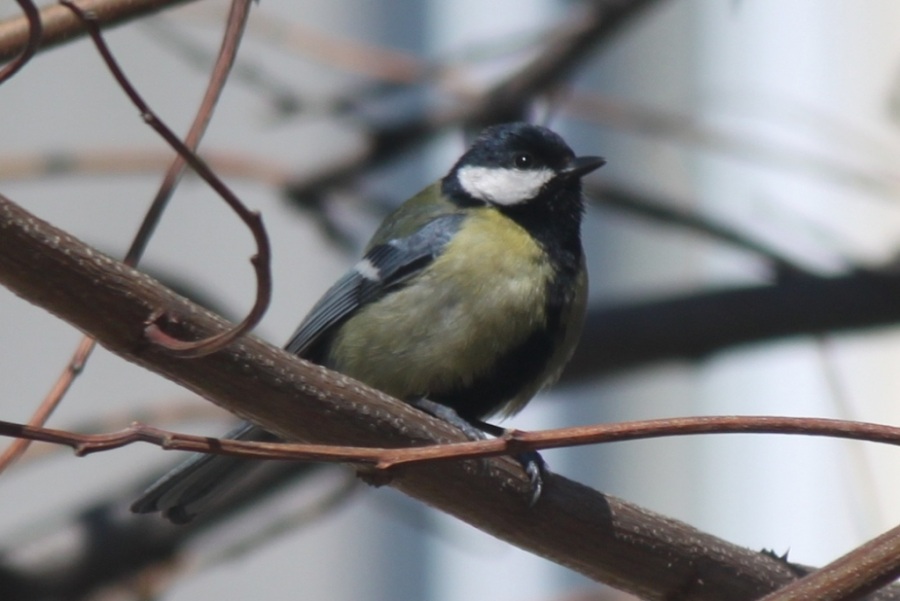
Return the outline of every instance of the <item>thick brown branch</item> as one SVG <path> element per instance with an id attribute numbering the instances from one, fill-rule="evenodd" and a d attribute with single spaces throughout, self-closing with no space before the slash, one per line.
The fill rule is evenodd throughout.
<path id="1" fill-rule="evenodd" d="M 189 0 L 81 0 L 75 3 L 83 10 L 94 14 L 102 27 L 114 25 L 184 3 Z M 39 11 L 43 31 L 39 48 L 42 50 L 85 34 L 85 29 L 78 19 L 65 7 L 58 5 L 50 5 Z M 29 30 L 28 20 L 24 17 L 20 16 L 0 22 L 0 61 L 8 60 L 20 54 L 28 44 Z"/>
<path id="2" fill-rule="evenodd" d="M 49 310 L 91 335 L 113 352 L 184 385 L 237 414 L 253 420 L 291 441 L 390 447 L 461 441 L 461 434 L 452 427 L 344 377 L 312 365 L 253 338 L 243 338 L 218 353 L 186 362 L 146 343 L 142 335 L 144 316 L 159 306 L 178 319 L 172 325 L 180 335 L 205 335 L 226 329 L 227 323 L 167 290 L 152 279 L 109 258 L 33 216 L 6 199 L 0 197 L 0 281 L 20 296 Z M 395 475 L 391 485 L 504 540 L 541 555 L 591 577 L 651 599 L 672 598 L 675 591 L 684 600 L 753 599 L 795 579 L 790 567 L 762 554 L 728 544 L 677 521 L 659 516 L 556 475 L 548 475 L 544 495 L 535 507 L 528 507 L 529 483 L 516 462 L 504 458 L 485 460 L 482 465 L 467 461 L 407 467 Z"/>
<path id="3" fill-rule="evenodd" d="M 864 598 L 869 593 L 887 585 L 897 579 L 900 574 L 900 527 L 895 527 L 822 568 L 774 593 L 768 595 L 759 601 L 803 601 L 813 599 L 817 601 L 848 601 Z M 893 593 L 887 590 L 882 593 L 886 596 L 892 593 L 900 599 L 900 592 L 896 592 L 896 587 L 891 587 Z"/>

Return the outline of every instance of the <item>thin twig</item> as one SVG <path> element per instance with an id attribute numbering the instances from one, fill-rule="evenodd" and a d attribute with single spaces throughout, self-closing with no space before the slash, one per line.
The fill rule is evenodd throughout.
<path id="1" fill-rule="evenodd" d="M 37 51 L 42 35 L 43 30 L 39 12 L 35 5 L 29 0 L 17 0 L 23 12 L 28 24 L 28 34 L 26 44 L 16 58 L 4 66 L 0 71 L 0 84 L 10 78 L 30 60 Z"/>
<path id="2" fill-rule="evenodd" d="M 356 86 L 325 101 L 307 102 L 295 96 L 288 85 L 265 73 L 265 65 L 246 64 L 234 75 L 258 94 L 262 91 L 283 113 L 315 110 L 334 115 L 347 115 L 352 110 L 398 90 L 402 93 L 414 86 L 434 85 L 437 90 L 456 100 L 464 101 L 478 95 L 479 86 L 466 78 L 465 68 L 467 64 L 479 63 L 530 50 L 539 53 L 552 43 L 561 30 L 558 24 L 549 29 L 545 23 L 537 29 L 482 41 L 438 59 L 428 59 L 395 49 L 352 41 L 304 26 L 299 26 L 259 14 L 249 26 L 248 33 L 280 49 L 318 62 L 325 66 L 345 70 L 373 80 L 373 84 Z M 583 13 L 568 16 L 567 23 L 583 22 Z M 180 45 L 188 46 L 187 53 L 195 54 L 190 39 L 182 38 Z"/>
<path id="3" fill-rule="evenodd" d="M 250 0 L 234 0 L 217 60 L 204 97 L 184 144 L 189 150 L 194 151 L 207 127 L 236 55 L 250 8 Z M 171 197 L 178 180 L 184 171 L 185 161 L 179 154 L 171 164 L 157 193 L 123 261 L 127 265 L 133 266 L 138 263 Z M 40 426 L 48 420 L 82 370 L 95 345 L 95 341 L 87 336 L 82 339 L 69 364 L 29 421 L 29 425 Z M 12 443 L 0 457 L 0 474 L 29 448 L 28 441 L 20 439 Z M 40 37 L 40 20 L 36 25 L 38 41 Z M 29 46 L 32 55 L 36 47 L 37 42 Z"/>
<path id="4" fill-rule="evenodd" d="M 29 420 L 28 425 L 35 427 L 43 426 L 50 417 L 82 371 L 87 360 L 95 346 L 95 341 L 89 337 L 83 337 L 65 370 L 60 374 L 54 385 Z M 17 439 L 10 444 L 0 456 L 0 474 L 4 471 L 24 454 L 30 445 L 30 441 L 26 439 Z"/>
<path id="5" fill-rule="evenodd" d="M 313 57 L 333 68 L 354 72 L 383 81 L 398 83 L 411 83 L 423 75 L 426 67 L 425 61 L 405 52 L 365 43 L 355 39 L 325 33 L 308 25 L 270 17 L 263 18 L 254 22 L 254 28 L 266 42 L 304 55 Z"/>
<path id="6" fill-rule="evenodd" d="M 137 423 L 123 430 L 106 434 L 83 434 L 0 421 L 0 435 L 24 438 L 68 446 L 81 456 L 118 448 L 138 442 L 147 442 L 168 450 L 190 451 L 256 459 L 313 461 L 318 462 L 347 462 L 370 465 L 379 470 L 388 470 L 404 465 L 438 461 L 484 458 L 552 448 L 571 447 L 642 439 L 703 434 L 788 434 L 849 439 L 900 446 L 900 427 L 836 419 L 769 416 L 704 416 L 639 421 L 572 427 L 533 432 L 510 430 L 504 436 L 494 439 L 399 449 L 307 444 L 250 442 L 176 433 Z"/>
<path id="7" fill-rule="evenodd" d="M 606 97 L 575 92 L 571 94 L 564 108 L 567 115 L 623 131 L 631 135 L 650 137 L 757 163 L 779 170 L 806 174 L 816 181 L 835 183 L 851 189 L 865 189 L 893 202 L 900 191 L 900 181 L 895 170 L 884 167 L 874 169 L 858 168 L 845 161 L 835 160 L 823 154 L 817 155 L 807 150 L 785 147 L 709 124 L 693 115 L 647 107 L 631 100 L 625 102 Z"/>
<path id="8" fill-rule="evenodd" d="M 676 208 L 675 202 L 663 202 L 659 198 L 643 195 L 632 189 L 608 183 L 600 184 L 586 183 L 585 194 L 600 204 L 639 215 L 669 225 L 675 225 L 689 229 L 714 238 L 730 245 L 750 251 L 770 261 L 779 275 L 811 275 L 807 269 L 770 247 L 749 237 L 742 232 L 723 224 L 719 224 L 690 212 Z"/>
<path id="9" fill-rule="evenodd" d="M 121 409 L 105 413 L 100 416 L 79 421 L 65 428 L 70 431 L 83 432 L 122 429 L 136 421 L 164 426 L 168 424 L 174 426 L 192 422 L 206 422 L 223 423 L 223 429 L 234 422 L 233 416 L 197 399 L 184 398 L 168 400 L 158 399 L 144 407 Z M 20 467 L 66 451 L 65 447 L 47 444 L 29 448 L 29 453 L 16 461 L 16 465 Z M 16 444 L 21 439 L 15 439 L 12 444 Z"/>
<path id="10" fill-rule="evenodd" d="M 475 115 L 465 120 L 469 124 L 486 125 L 500 121 L 519 120 L 523 118 L 527 104 L 533 102 L 535 97 L 552 92 L 601 45 L 610 43 L 615 38 L 612 34 L 635 20 L 646 10 L 656 4 L 656 0 L 634 0 L 630 2 L 595 2 L 580 18 L 569 23 L 552 38 L 546 49 L 524 68 L 497 86 L 477 101 Z"/>
<path id="11" fill-rule="evenodd" d="M 218 177 L 201 158 L 191 151 L 151 110 L 127 78 L 104 41 L 97 23 L 69 0 L 62 0 L 62 4 L 77 14 L 83 21 L 94 43 L 117 82 L 135 106 L 140 110 L 142 118 L 174 148 L 204 181 L 218 193 L 250 229 L 257 244 L 257 254 L 251 258 L 257 281 L 257 295 L 254 305 L 241 323 L 229 330 L 202 340 L 186 342 L 175 338 L 165 333 L 160 325 L 166 317 L 161 309 L 148 317 L 145 336 L 153 342 L 185 357 L 198 357 L 213 353 L 249 331 L 258 323 L 269 304 L 271 296 L 270 244 L 259 214 L 246 208 L 234 193 Z"/>
<path id="12" fill-rule="evenodd" d="M 482 95 L 446 109 L 436 109 L 404 119 L 399 123 L 377 124 L 370 127 L 368 148 L 353 159 L 323 172 L 291 182 L 285 194 L 293 198 L 300 198 L 320 191 L 380 165 L 428 139 L 437 132 L 458 124 L 475 125 L 520 119 L 524 108 L 538 94 L 552 90 L 578 66 L 591 55 L 591 51 L 608 42 L 620 31 L 641 17 L 644 11 L 659 3 L 659 0 L 631 0 L 627 2 L 598 2 L 590 5 L 590 10 L 579 20 L 568 20 L 551 34 L 552 43 L 533 60 Z"/>
<path id="13" fill-rule="evenodd" d="M 206 130 L 234 63 L 250 9 L 250 0 L 235 0 L 232 4 L 222 42 L 205 94 L 189 131 L 184 141 L 184 146 L 192 152 L 195 152 Z M 155 197 L 124 259 L 125 264 L 135 265 L 141 257 L 152 234 L 155 230 L 180 178 L 184 172 L 186 163 L 185 158 L 179 153 L 170 165 Z"/>
<path id="14" fill-rule="evenodd" d="M 171 153 L 155 149 L 137 149 L 133 147 L 51 152 L 5 154 L 0 156 L 0 181 L 43 179 L 69 175 L 78 176 L 101 175 L 148 175 L 157 174 L 171 163 Z M 232 179 L 239 178 L 277 188 L 284 186 L 293 174 L 287 164 L 280 164 L 271 158 L 226 150 L 206 149 L 203 154 L 205 159 L 216 172 Z"/>

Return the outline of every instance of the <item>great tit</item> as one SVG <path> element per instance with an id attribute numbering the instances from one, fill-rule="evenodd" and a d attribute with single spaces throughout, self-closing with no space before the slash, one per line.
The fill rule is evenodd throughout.
<path id="1" fill-rule="evenodd" d="M 571 355 L 580 333 L 586 305 L 587 279 L 580 234 L 584 206 L 580 178 L 606 163 L 601 157 L 577 157 L 560 136 L 543 127 L 522 123 L 509 123 L 486 128 L 444 178 L 422 190 L 387 217 L 367 245 L 362 259 L 326 292 L 284 347 L 292 353 L 340 372 L 443 417 L 454 416 L 483 428 L 485 417 L 517 413 L 542 387 L 555 380 Z M 196 455 L 152 485 L 131 507 L 137 513 L 160 511 L 173 522 L 186 522 L 199 512 L 212 493 L 253 462 L 215 455 Z M 245 440 L 274 440 L 275 436 L 247 422 L 225 436 Z"/>

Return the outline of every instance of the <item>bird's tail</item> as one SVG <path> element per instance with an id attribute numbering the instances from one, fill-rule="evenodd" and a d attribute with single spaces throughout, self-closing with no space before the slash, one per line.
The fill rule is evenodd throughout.
<path id="1" fill-rule="evenodd" d="M 185 523 L 190 521 L 214 499 L 219 492 L 254 468 L 259 465 L 260 461 L 217 455 L 196 453 L 150 486 L 132 505 L 131 510 L 136 513 L 145 513 L 162 512 L 163 516 L 175 523 Z M 236 440 L 264 442 L 274 442 L 279 440 L 276 436 L 248 422 L 244 422 L 221 438 Z"/>

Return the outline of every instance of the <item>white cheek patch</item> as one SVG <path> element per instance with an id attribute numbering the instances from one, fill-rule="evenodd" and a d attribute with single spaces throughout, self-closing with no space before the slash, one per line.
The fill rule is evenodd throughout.
<path id="1" fill-rule="evenodd" d="M 555 176 L 554 172 L 547 168 L 535 170 L 522 170 L 494 167 L 465 166 L 458 171 L 457 176 L 460 185 L 469 195 L 480 200 L 506 206 L 521 203 L 535 198 L 543 186 Z"/>

